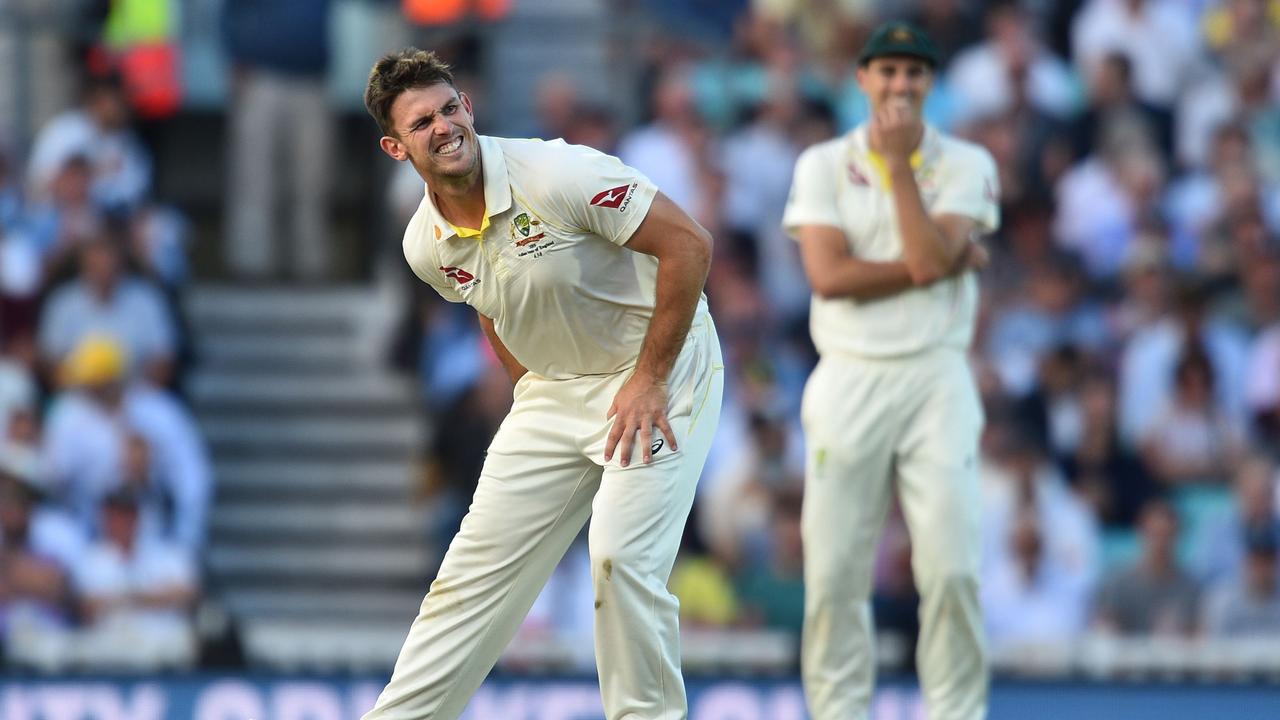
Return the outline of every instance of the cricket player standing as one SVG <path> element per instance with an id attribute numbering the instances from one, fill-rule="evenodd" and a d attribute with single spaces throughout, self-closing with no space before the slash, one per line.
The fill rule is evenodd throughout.
<path id="1" fill-rule="evenodd" d="M 381 58 L 371 72 L 364 102 L 384 133 L 379 145 L 393 159 L 410 162 L 426 183 L 424 197 L 404 236 L 404 253 L 415 274 L 448 300 L 473 306 L 497 354 L 516 382 L 513 407 L 493 440 L 471 505 L 401 650 L 394 673 L 366 720 L 450 720 L 458 717 L 517 629 L 560 558 L 588 519 L 595 603 L 595 643 L 604 708 L 610 720 L 676 720 L 688 717 L 679 661 L 677 602 L 665 587 L 719 415 L 723 382 L 720 348 L 702 292 L 711 256 L 711 237 L 645 178 L 613 157 L 566 143 L 477 136 L 470 99 L 456 90 L 449 68 L 427 51 L 408 50 Z"/>
<path id="2" fill-rule="evenodd" d="M 805 389 L 801 415 L 807 441 L 806 493 L 802 523 L 805 550 L 806 614 L 801 663 L 807 698 L 815 720 L 867 719 L 874 669 L 870 596 L 874 550 L 895 484 L 913 544 L 913 572 L 921 597 L 921 635 L 916 659 L 931 720 L 975 720 L 986 715 L 987 680 L 977 585 L 980 533 L 976 452 L 983 414 L 966 356 L 974 328 L 977 290 L 971 270 L 985 265 L 987 255 L 973 240 L 998 225 L 995 163 L 984 149 L 941 134 L 921 121 L 921 106 L 931 87 L 937 55 L 931 41 L 914 26 L 894 22 L 877 29 L 860 56 L 857 79 L 870 101 L 872 119 L 844 136 L 809 148 L 798 160 L 783 227 L 799 241 L 805 269 L 814 290 L 810 328 L 821 358 Z"/>

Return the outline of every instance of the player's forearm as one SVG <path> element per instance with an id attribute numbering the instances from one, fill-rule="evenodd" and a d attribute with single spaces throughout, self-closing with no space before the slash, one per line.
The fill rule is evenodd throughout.
<path id="1" fill-rule="evenodd" d="M 528 371 L 505 346 L 498 336 L 491 319 L 478 313 L 478 319 L 495 354 L 515 385 Z"/>
<path id="2" fill-rule="evenodd" d="M 930 284 L 947 275 L 952 271 L 964 247 L 964 242 L 952 242 L 933 220 L 924 205 L 913 171 L 908 162 L 890 163 L 889 172 L 896 213 L 903 246 L 903 260 L 916 286 Z"/>
<path id="3" fill-rule="evenodd" d="M 711 258 L 711 239 L 702 231 L 668 252 L 658 256 L 658 265 L 655 307 L 638 357 L 635 374 L 645 376 L 657 382 L 666 382 L 690 328 L 709 269 Z"/>
<path id="4" fill-rule="evenodd" d="M 894 295 L 913 288 L 915 283 L 905 263 L 900 261 L 890 262 L 874 262 L 847 257 L 828 264 L 810 279 L 816 294 L 827 299 L 848 298 L 860 301 L 871 301 Z"/>

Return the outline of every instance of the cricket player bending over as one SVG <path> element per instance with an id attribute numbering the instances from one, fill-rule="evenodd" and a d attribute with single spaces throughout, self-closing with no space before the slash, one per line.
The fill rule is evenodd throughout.
<path id="1" fill-rule="evenodd" d="M 939 133 L 921 121 L 921 107 L 932 84 L 937 52 L 922 31 L 903 23 L 888 23 L 873 34 L 858 61 L 857 80 L 871 102 L 871 120 L 846 135 L 807 149 L 798 160 L 783 227 L 799 241 L 805 269 L 812 286 L 811 331 L 821 359 L 806 385 L 801 411 L 808 452 L 802 526 L 805 554 L 806 615 L 801 658 L 806 695 L 814 720 L 862 720 L 868 717 L 874 669 L 870 597 L 874 550 L 893 491 L 897 493 L 912 540 L 914 577 L 921 596 L 918 669 L 931 720 L 977 720 L 986 714 L 987 681 L 977 583 L 980 535 L 976 452 L 984 414 L 966 357 L 974 329 L 977 289 L 971 270 L 986 264 L 986 253 L 973 239 L 996 228 L 998 217 L 995 165 L 986 150 Z"/>
<path id="2" fill-rule="evenodd" d="M 407 50 L 381 58 L 371 72 L 364 102 L 384 134 L 379 145 L 390 157 L 411 163 L 426 183 L 424 196 L 404 235 L 404 255 L 417 276 L 447 300 L 472 305 L 498 356 L 515 381 L 514 404 L 491 443 L 471 506 L 413 623 L 389 682 L 365 720 L 452 720 L 460 714 L 516 631 L 553 569 L 588 518 L 595 602 L 595 644 L 603 703 L 609 720 L 676 720 L 688 717 L 679 661 L 677 601 L 665 588 L 720 412 L 723 378 L 720 346 L 702 292 L 712 253 L 710 236 L 639 173 L 606 154 L 564 143 L 477 136 L 471 101 L 456 89 L 449 68 L 428 51 Z"/>

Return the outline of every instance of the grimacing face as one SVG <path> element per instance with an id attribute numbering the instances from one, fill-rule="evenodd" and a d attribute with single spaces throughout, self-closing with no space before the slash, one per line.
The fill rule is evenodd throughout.
<path id="1" fill-rule="evenodd" d="M 921 59 L 909 56 L 886 56 L 874 58 L 857 69 L 856 76 L 859 85 L 870 101 L 873 112 L 888 105 L 891 100 L 908 101 L 916 117 L 920 116 L 925 99 L 932 88 L 934 74 L 929 64 Z"/>
<path id="2" fill-rule="evenodd" d="M 426 87 L 410 89 L 400 94 L 392 104 L 390 115 L 392 134 L 383 137 L 379 143 L 386 154 L 399 161 L 408 160 L 429 184 L 433 178 L 465 178 L 479 170 L 479 151 L 470 99 L 448 84 L 438 83 Z"/>

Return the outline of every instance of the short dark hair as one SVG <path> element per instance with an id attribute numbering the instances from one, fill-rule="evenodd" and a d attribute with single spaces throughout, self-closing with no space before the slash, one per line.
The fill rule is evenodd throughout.
<path id="1" fill-rule="evenodd" d="M 432 52 L 410 47 L 385 55 L 376 62 L 370 73 L 364 97 L 364 105 L 384 134 L 392 135 L 391 108 L 395 100 L 405 91 L 443 83 L 457 89 L 450 66 Z"/>

